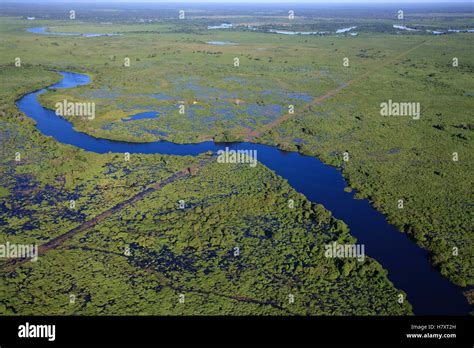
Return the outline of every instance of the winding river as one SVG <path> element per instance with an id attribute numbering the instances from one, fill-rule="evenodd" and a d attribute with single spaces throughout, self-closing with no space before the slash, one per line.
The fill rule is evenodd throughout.
<path id="1" fill-rule="evenodd" d="M 220 144 L 212 142 L 204 142 L 197 144 L 179 144 L 163 141 L 148 143 L 130 143 L 96 138 L 74 130 L 71 123 L 42 106 L 37 100 L 38 95 L 44 93 L 48 89 L 43 89 L 24 96 L 17 101 L 17 107 L 28 116 L 35 120 L 37 129 L 45 135 L 51 136 L 61 143 L 73 145 L 87 151 L 98 153 L 128 153 L 183 155 L 195 156 L 209 150 L 215 152 L 228 146 L 232 149 L 250 149 L 258 151 L 258 160 L 287 180 L 294 189 L 304 194 L 309 200 L 323 204 L 337 218 L 342 220 L 349 226 L 352 235 L 358 239 L 358 243 L 364 244 L 367 255 L 377 260 L 388 272 L 388 277 L 398 289 L 404 289 L 416 315 L 468 315 L 470 307 L 462 293 L 463 289 L 453 284 L 441 275 L 429 263 L 427 251 L 420 248 L 404 234 L 388 223 L 383 215 L 374 209 L 367 200 L 354 200 L 354 193 L 345 192 L 346 183 L 339 170 L 324 164 L 316 158 L 292 152 L 285 152 L 271 146 L 244 142 L 229 144 Z M 86 75 L 68 72 L 60 72 L 64 79 L 48 88 L 70 88 L 90 83 L 90 78 Z"/>

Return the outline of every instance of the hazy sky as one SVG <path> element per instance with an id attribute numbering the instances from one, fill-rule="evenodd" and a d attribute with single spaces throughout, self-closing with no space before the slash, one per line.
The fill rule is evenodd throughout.
<path id="1" fill-rule="evenodd" d="M 96 2 L 94 3 L 106 2 L 111 3 L 116 2 L 141 3 L 139 2 L 168 3 L 245 3 L 286 3 L 290 4 L 303 3 L 324 3 L 328 4 L 333 3 L 370 3 L 374 4 L 379 3 L 389 3 L 393 4 L 402 3 L 443 3 L 464 2 L 466 3 L 473 2 L 473 0 L 293 0 L 239 0 L 135 0 L 91 0 L 39 0 L 34 1 L 30 0 L 18 0 L 15 2 L 60 2 L 64 3 L 75 2 Z M 6 0 L 6 2 L 10 2 L 10 0 Z"/>

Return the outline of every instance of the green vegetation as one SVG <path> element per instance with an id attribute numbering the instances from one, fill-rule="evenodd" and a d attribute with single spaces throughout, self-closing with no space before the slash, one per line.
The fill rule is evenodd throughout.
<path id="1" fill-rule="evenodd" d="M 433 264 L 441 269 L 442 274 L 461 286 L 474 285 L 473 230 L 473 214 L 469 206 L 470 198 L 469 180 L 473 165 L 474 146 L 471 120 L 474 103 L 469 94 L 473 87 L 471 75 L 474 70 L 474 62 L 472 58 L 472 38 L 465 35 L 435 38 L 423 45 L 423 49 L 412 51 L 395 64 L 370 74 L 333 98 L 320 105 L 315 106 L 262 137 L 260 141 L 272 144 L 278 144 L 283 148 L 319 157 L 328 163 L 341 167 L 352 188 L 358 191 L 358 197 L 370 199 L 376 209 L 387 215 L 388 221 L 400 230 L 408 233 L 423 247 L 431 251 Z M 389 100 L 398 101 L 415 101 L 421 104 L 421 116 L 418 121 L 408 117 L 384 117 L 380 115 L 380 104 Z M 457 69 L 451 65 L 454 56 L 463 62 Z M 343 152 L 349 152 L 349 161 L 343 162 Z M 415 45 L 416 39 L 411 39 L 405 49 Z M 398 200 L 403 200 L 403 209 L 399 208 Z M 292 143 L 295 138 L 299 138 L 299 144 Z"/>
<path id="2" fill-rule="evenodd" d="M 40 100 L 53 110 L 56 102 L 64 100 L 96 102 L 96 117 L 93 121 L 70 117 L 77 129 L 98 137 L 135 142 L 165 140 L 182 143 L 213 139 L 217 141 L 238 141 L 286 113 L 289 105 L 295 105 L 295 117 L 261 136 L 255 141 L 278 145 L 282 148 L 314 155 L 333 165 L 343 165 L 345 175 L 360 197 L 366 197 L 402 231 L 408 232 L 419 244 L 432 252 L 433 262 L 443 274 L 460 285 L 473 285 L 472 262 L 472 216 L 468 211 L 469 193 L 465 186 L 472 164 L 472 128 L 469 120 L 472 113 L 472 34 L 464 33 L 442 36 L 377 34 L 369 32 L 357 37 L 294 36 L 232 31 L 199 31 L 185 34 L 172 32 L 159 34 L 126 32 L 126 25 L 110 26 L 109 32 L 118 31 L 126 34 L 117 37 L 73 38 L 25 33 L 17 30 L 18 22 L 10 18 L 5 29 L 5 37 L 12 49 L 3 53 L 2 61 L 12 63 L 20 51 L 23 64 L 86 72 L 94 78 L 91 85 L 44 94 Z M 421 120 L 380 116 L 380 103 L 389 100 L 420 102 L 422 110 Z M 310 101 L 354 79 L 351 86 L 343 89 L 330 99 L 302 111 Z M 128 116 L 145 111 L 160 111 L 157 118 L 123 122 Z M 206 41 L 238 42 L 238 45 L 211 46 Z M 62 25 L 54 30 L 78 32 L 79 27 Z M 104 26 L 88 24 L 83 32 L 100 31 Z M 342 154 L 350 151 L 350 161 L 342 164 Z M 233 57 L 240 58 L 240 67 L 233 67 Z M 453 56 L 459 59 L 459 67 L 452 67 Z M 349 57 L 349 67 L 343 67 L 343 57 Z M 404 209 L 398 209 L 397 201 L 404 199 Z M 458 152 L 459 161 L 452 162 L 453 152 Z M 123 66 L 125 57 L 130 58 L 130 67 Z M 185 105 L 185 114 L 178 113 L 180 104 Z M 453 256 L 453 248 L 458 248 L 458 256 Z"/>
<path id="3" fill-rule="evenodd" d="M 191 177 L 179 180 L 150 195 L 41 255 L 37 262 L 26 262 L 11 269 L 4 260 L 0 292 L 0 313 L 5 314 L 263 314 L 410 314 L 412 309 L 406 300 L 402 305 L 396 302 L 401 291 L 395 289 L 378 263 L 367 257 L 363 263 L 350 259 L 329 259 L 324 256 L 324 245 L 329 242 L 354 243 L 344 223 L 334 219 L 322 206 L 312 204 L 271 171 L 260 165 L 256 168 L 239 165 L 222 165 L 212 162 Z M 39 134 L 32 121 L 17 112 L 12 102 L 21 94 L 52 82 L 57 76 L 37 68 L 9 69 L 8 74 L 2 74 L 2 86 L 10 86 L 1 92 L 4 117 L 2 124 L 2 147 L 9 150 L 2 153 L 2 192 L 9 192 L 1 198 L 2 243 L 41 244 L 65 233 L 121 202 L 197 162 L 200 158 L 152 155 L 132 155 L 129 162 L 120 154 L 98 155 L 60 144 Z M 185 306 L 178 301 L 179 293 L 185 295 Z M 295 209 L 288 208 L 288 199 L 294 199 Z M 15 152 L 21 152 L 21 161 L 15 162 Z M 185 210 L 179 209 L 179 200 L 185 200 Z M 71 209 L 68 202 L 76 199 L 76 207 Z M 288 303 L 289 294 L 295 296 L 295 303 Z M 241 255 L 234 257 L 235 247 L 239 248 Z"/>
<path id="4" fill-rule="evenodd" d="M 472 112 L 473 33 L 432 36 L 425 32 L 397 34 L 390 20 L 359 19 L 359 36 L 292 36 L 267 33 L 240 27 L 235 30 L 206 30 L 207 25 L 220 23 L 221 19 L 204 17 L 184 24 L 176 20 L 149 23 L 73 23 L 61 20 L 26 21 L 15 17 L 0 17 L 0 132 L 0 183 L 0 242 L 44 244 L 198 162 L 200 158 L 156 155 L 134 155 L 126 162 L 122 154 L 94 154 L 58 143 L 35 130 L 33 121 L 18 112 L 13 102 L 20 96 L 61 79 L 53 70 L 89 73 L 93 83 L 78 88 L 52 91 L 41 95 L 40 102 L 51 109 L 60 100 L 96 103 L 96 119 L 69 118 L 77 130 L 102 138 L 139 142 L 162 140 L 185 143 L 207 140 L 236 141 L 247 139 L 314 156 L 333 166 L 341 166 L 350 186 L 346 191 L 356 190 L 358 198 L 366 198 L 402 232 L 406 232 L 432 254 L 433 264 L 448 278 L 461 286 L 474 285 L 472 214 L 469 181 L 473 161 Z M 377 262 L 367 257 L 364 262 L 323 257 L 326 242 L 355 243 L 345 224 L 333 218 L 330 212 L 295 192 L 285 181 L 260 164 L 256 167 L 210 163 L 193 174 L 169 183 L 44 253 L 36 263 L 28 262 L 2 274 L 0 285 L 0 314 L 164 314 L 168 315 L 215 314 L 319 314 L 403 315 L 412 313 L 409 303 L 397 303 L 398 291 Z M 421 119 L 380 116 L 380 103 L 390 100 L 421 103 Z M 467 28 L 472 21 L 461 13 L 455 18 L 412 18 L 408 24 L 427 29 Z M 330 23 L 312 18 L 298 18 L 288 30 L 332 30 L 352 24 L 347 18 Z M 111 37 L 83 37 L 35 34 L 24 31 L 29 26 L 45 26 L 56 32 L 121 33 Z M 245 16 L 231 21 L 243 25 L 265 24 L 261 29 L 281 29 L 285 19 L 270 16 L 262 20 Z M 123 122 L 128 116 L 147 111 L 159 111 L 157 118 Z M 288 105 L 295 105 L 295 114 L 281 123 L 270 123 L 288 113 Z M 232 42 L 236 45 L 209 45 L 209 41 Z M 295 209 L 288 208 L 288 199 L 295 199 Z M 185 295 L 185 303 L 178 303 L 180 293 Z M 14 67 L 16 58 L 21 58 L 21 67 Z M 343 152 L 349 152 L 349 161 L 343 161 Z M 69 200 L 75 200 L 76 208 L 70 209 Z M 178 200 L 184 200 L 185 208 L 180 210 Z M 19 152 L 22 160 L 15 162 L 15 153 Z M 179 105 L 185 105 L 184 115 L 179 112 Z M 455 56 L 460 66 L 451 65 Z M 296 302 L 287 302 L 291 293 Z M 347 56 L 350 66 L 342 66 Z M 320 99 L 332 91 L 330 99 Z"/>
<path id="5" fill-rule="evenodd" d="M 343 244 L 356 242 L 343 222 L 334 219 L 321 205 L 312 204 L 294 190 L 282 179 L 261 165 L 255 168 L 243 165 L 222 165 L 213 160 L 189 178 L 178 180 L 136 202 L 44 254 L 36 263 L 28 262 L 3 275 L 1 312 L 5 314 L 139 314 L 184 315 L 214 314 L 250 315 L 317 314 L 402 315 L 412 313 L 409 303 L 398 304 L 399 290 L 395 289 L 378 263 L 368 257 L 362 262 L 351 259 L 325 258 L 324 245 L 333 241 Z M 30 225 L 40 222 L 43 227 L 32 228 L 27 234 L 41 241 L 43 232 L 65 233 L 73 224 L 63 217 L 65 211 L 54 204 L 31 207 L 42 216 L 50 216 L 52 222 L 36 216 L 5 211 L 2 216 L 12 215 Z M 97 213 L 113 203 L 106 193 L 95 185 L 102 179 L 85 180 L 89 175 L 81 173 L 73 179 L 84 183 L 78 193 L 87 204 L 85 208 L 67 215 L 78 218 L 90 211 Z M 177 157 L 167 158 L 167 168 L 156 166 L 157 159 L 148 158 L 155 170 L 137 165 L 143 156 L 133 155 L 135 174 L 145 182 L 166 177 L 167 169 L 178 161 Z M 113 167 L 124 172 L 126 165 L 115 158 L 96 155 L 98 170 Z M 25 227 L 13 225 L 10 221 L 9 226 L 19 240 L 26 241 Z M 33 197 L 54 193 L 49 185 L 46 189 L 28 194 Z M 8 201 L 13 205 L 21 207 L 20 191 Z M 185 303 L 179 303 L 180 293 L 185 295 Z M 288 206 L 288 199 L 294 200 L 294 209 Z M 295 303 L 289 303 L 289 295 L 294 295 Z M 178 204 L 184 200 L 184 210 Z M 72 294 L 76 302 L 69 303 Z M 120 182 L 120 177 L 109 181 Z M 116 200 L 122 197 L 115 193 Z"/>

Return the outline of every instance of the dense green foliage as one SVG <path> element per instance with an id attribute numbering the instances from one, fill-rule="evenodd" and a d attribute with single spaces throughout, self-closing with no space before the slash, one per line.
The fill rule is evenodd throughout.
<path id="1" fill-rule="evenodd" d="M 74 23 L 56 20 L 34 21 L 34 26 L 48 26 L 53 31 L 122 33 L 111 37 L 50 36 L 25 32 L 32 23 L 18 18 L 0 17 L 0 92 L 0 183 L 0 242 L 45 243 L 197 162 L 199 158 L 153 155 L 134 155 L 126 162 L 121 154 L 97 155 L 58 143 L 35 130 L 33 121 L 18 112 L 13 103 L 19 96 L 59 80 L 60 76 L 50 70 L 68 70 L 90 74 L 93 83 L 82 87 L 48 92 L 40 96 L 42 104 L 53 109 L 56 102 L 64 100 L 96 103 L 96 119 L 68 118 L 78 130 L 103 138 L 143 142 L 163 139 L 183 143 L 209 139 L 239 141 L 288 113 L 288 105 L 295 105 L 295 115 L 251 140 L 319 157 L 330 165 L 339 166 L 359 198 L 367 198 L 401 231 L 406 232 L 431 253 L 433 262 L 452 281 L 463 286 L 474 284 L 472 220 L 470 176 L 472 169 L 472 77 L 473 67 L 472 34 L 462 33 L 430 37 L 426 32 L 397 34 L 390 20 L 375 23 L 372 17 L 358 21 L 359 35 L 289 36 L 245 29 L 208 31 L 204 28 L 213 21 L 208 20 L 143 24 L 131 23 Z M 210 163 L 195 173 L 151 193 L 42 255 L 36 263 L 28 262 L 2 274 L 0 285 L 0 314 L 411 314 L 409 302 L 397 303 L 399 292 L 388 279 L 382 267 L 370 257 L 363 261 L 324 258 L 324 244 L 332 242 L 355 243 L 344 222 L 335 220 L 325 208 L 307 200 L 267 168 Z M 422 108 L 421 119 L 380 116 L 380 103 L 389 100 L 419 102 Z M 332 23 L 298 18 L 290 30 L 332 30 L 352 24 L 345 18 Z M 463 28 L 470 23 L 460 14 L 457 18 L 413 19 L 410 24 L 425 28 L 449 28 L 448 22 Z M 158 118 L 124 122 L 125 118 L 143 111 L 160 111 Z M 264 29 L 282 29 L 282 18 L 263 19 Z M 244 17 L 235 21 L 245 26 L 256 19 Z M 207 45 L 207 41 L 232 42 L 236 45 Z M 318 103 L 318 98 L 336 90 L 332 97 Z M 289 209 L 287 199 L 295 199 L 295 208 Z M 67 207 L 71 198 L 76 201 L 76 209 Z M 459 58 L 459 67 L 452 67 L 453 57 Z M 16 57 L 21 58 L 21 67 L 14 67 Z M 185 114 L 179 114 L 179 105 L 185 105 Z M 343 152 L 349 152 L 349 161 L 343 161 Z M 185 295 L 185 303 L 178 302 L 180 293 Z M 295 303 L 288 302 L 289 294 L 295 295 Z M 180 210 L 178 200 L 184 200 L 185 208 Z M 124 66 L 125 57 L 130 59 L 130 66 Z M 342 66 L 346 56 L 351 64 Z M 22 160 L 14 161 L 18 151 Z M 77 298 L 70 304 L 70 294 Z"/>
<path id="2" fill-rule="evenodd" d="M 342 152 L 350 151 L 350 161 L 344 164 L 344 174 L 360 197 L 366 197 L 402 231 L 408 232 L 418 243 L 432 252 L 433 262 L 444 275 L 461 285 L 472 285 L 472 217 L 469 211 L 470 191 L 466 187 L 472 164 L 472 56 L 472 34 L 464 33 L 441 36 L 383 34 L 367 32 L 355 37 L 277 35 L 258 32 L 224 31 L 198 31 L 185 34 L 169 31 L 158 35 L 146 32 L 158 24 L 142 25 L 143 30 L 137 33 L 126 25 L 108 26 L 107 32 L 121 31 L 124 35 L 111 38 L 72 38 L 18 32 L 19 21 L 7 20 L 5 38 L 14 49 L 2 53 L 4 62 L 12 62 L 20 50 L 23 64 L 44 65 L 60 69 L 88 72 L 93 78 L 91 85 L 48 93 L 41 96 L 42 103 L 54 109 L 54 102 L 65 100 L 96 103 L 96 117 L 93 121 L 70 117 L 77 129 L 104 138 L 132 141 L 150 141 L 164 139 L 176 142 L 196 142 L 208 139 L 234 141 L 245 138 L 251 131 L 258 130 L 287 112 L 288 105 L 295 105 L 295 117 L 263 135 L 255 141 L 278 145 L 282 148 L 314 155 L 333 165 L 343 165 Z M 380 116 L 380 103 L 389 100 L 419 102 L 422 110 L 420 119 Z M 308 102 L 350 81 L 351 85 L 323 102 L 303 111 Z M 123 122 L 129 115 L 150 110 L 160 112 L 157 118 Z M 235 42 L 239 45 L 211 46 L 206 41 Z M 82 32 L 99 31 L 105 26 L 88 24 Z M 79 25 L 63 25 L 59 31 L 79 31 Z M 233 57 L 240 58 L 240 67 L 233 66 Z M 349 67 L 343 67 L 343 57 L 349 57 Z M 459 67 L 452 67 L 453 56 L 459 60 Z M 397 201 L 404 200 L 404 209 L 398 209 Z M 123 66 L 125 57 L 130 58 L 130 67 Z M 178 113 L 180 104 L 185 105 L 185 114 Z M 451 157 L 458 152 L 459 160 L 455 163 Z M 458 256 L 453 255 L 453 248 L 457 248 Z"/>
<path id="3" fill-rule="evenodd" d="M 343 223 L 334 219 L 322 206 L 313 205 L 289 187 L 287 183 L 263 166 L 223 165 L 213 161 L 190 178 L 177 181 L 137 202 L 40 257 L 36 263 L 29 262 L 4 275 L 3 312 L 8 313 L 37 314 L 257 314 L 406 314 L 411 312 L 407 301 L 401 306 L 397 301 L 399 293 L 386 278 L 386 272 L 374 261 L 367 258 L 363 263 L 352 259 L 332 259 L 324 257 L 324 245 L 330 242 L 355 243 Z M 66 224 L 55 224 L 40 220 L 60 233 L 68 230 Z M 53 218 L 61 217 L 62 213 L 53 205 L 47 213 Z M 154 172 L 137 170 L 145 176 L 156 178 L 159 169 Z M 25 233 L 11 225 L 23 241 Z M 294 304 L 287 301 L 290 293 L 296 298 Z M 294 199 L 295 208 L 289 208 L 288 199 Z M 77 296 L 74 304 L 69 303 L 70 294 Z M 179 294 L 185 294 L 185 304 L 179 302 Z M 179 200 L 184 200 L 184 210 L 179 207 Z M 27 222 L 34 223 L 37 217 L 33 215 Z M 239 247 L 239 256 L 233 253 Z"/>
<path id="4" fill-rule="evenodd" d="M 12 269 L 3 261 L 0 302 L 1 314 L 327 314 L 407 314 L 412 311 L 407 301 L 400 305 L 397 301 L 400 292 L 386 279 L 386 272 L 373 260 L 367 257 L 363 263 L 352 259 L 329 259 L 324 256 L 324 244 L 334 240 L 344 244 L 354 242 L 343 222 L 334 219 L 322 206 L 312 204 L 264 166 L 223 165 L 213 161 L 189 178 L 183 178 L 150 195 L 41 255 L 36 262 L 27 262 Z M 2 147 L 9 150 L 2 153 L 2 193 L 1 204 L 2 242 L 41 244 L 89 220 L 100 213 L 196 162 L 199 158 L 152 155 L 134 155 L 126 162 L 121 154 L 97 155 L 59 144 L 38 134 L 30 120 L 13 111 L 11 103 L 15 96 L 3 92 L 2 97 L 8 110 L 2 122 Z M 19 69 L 12 69 L 8 75 L 12 89 L 20 91 L 13 81 L 27 90 L 36 87 L 36 81 L 46 82 L 50 75 L 28 68 L 28 80 Z M 18 151 L 22 153 L 22 160 L 15 163 L 13 154 Z M 69 199 L 77 199 L 75 210 L 68 207 Z M 178 302 L 179 294 L 185 294 L 185 305 Z M 287 303 L 289 294 L 295 295 L 295 303 Z M 238 257 L 233 256 L 235 246 L 241 251 Z M 294 209 L 288 206 L 288 199 L 294 199 Z M 185 209 L 179 209 L 179 200 L 185 201 Z M 70 303 L 71 295 L 75 295 L 75 303 Z"/>

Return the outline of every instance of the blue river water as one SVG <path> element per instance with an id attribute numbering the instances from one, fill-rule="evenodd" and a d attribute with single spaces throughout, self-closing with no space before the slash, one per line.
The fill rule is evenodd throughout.
<path id="1" fill-rule="evenodd" d="M 45 135 L 51 136 L 61 143 L 68 144 L 96 153 L 132 153 L 182 155 L 194 156 L 210 150 L 214 152 L 225 148 L 257 150 L 257 160 L 287 180 L 294 189 L 303 194 L 311 201 L 323 204 L 335 217 L 344 221 L 349 227 L 352 235 L 358 239 L 358 243 L 364 244 L 366 255 L 376 259 L 388 272 L 388 276 L 397 288 L 404 290 L 407 294 L 407 299 L 412 305 L 416 315 L 467 315 L 471 309 L 462 293 L 463 289 L 453 284 L 441 275 L 429 263 L 427 251 L 420 248 L 404 234 L 388 223 L 384 215 L 375 210 L 367 200 L 354 200 L 354 192 L 348 193 L 343 190 L 347 185 L 340 171 L 336 168 L 324 164 L 315 157 L 305 156 L 298 153 L 282 151 L 272 146 L 243 142 L 239 143 L 223 144 L 208 141 L 196 144 L 179 144 L 163 141 L 147 143 L 130 143 L 96 138 L 75 130 L 70 122 L 41 106 L 37 99 L 38 94 L 44 93 L 47 89 L 43 89 L 24 96 L 17 101 L 17 107 L 28 116 L 35 120 L 37 129 Z M 48 88 L 70 88 L 90 83 L 90 78 L 86 75 L 68 72 L 60 72 L 64 79 Z"/>

